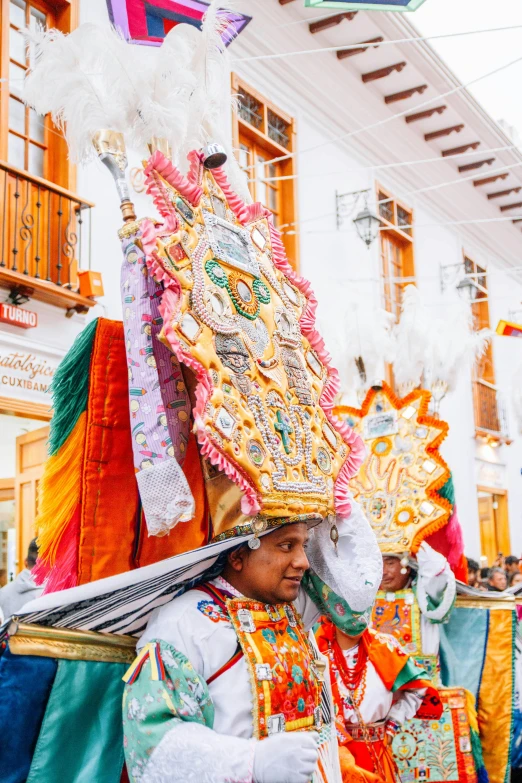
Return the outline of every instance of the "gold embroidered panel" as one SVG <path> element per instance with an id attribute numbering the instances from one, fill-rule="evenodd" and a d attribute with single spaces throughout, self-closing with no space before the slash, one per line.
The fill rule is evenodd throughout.
<path id="1" fill-rule="evenodd" d="M 451 504 L 437 493 L 451 475 L 437 448 L 447 435 L 448 424 L 427 414 L 430 392 L 423 390 L 415 391 L 403 399 L 397 398 L 386 384 L 380 389 L 370 388 L 360 410 L 343 406 L 335 409 L 336 414 L 341 417 L 361 435 L 367 448 L 367 454 L 357 476 L 351 479 L 350 487 L 356 500 L 361 503 L 376 535 L 383 553 L 416 552 L 423 539 L 446 524 L 452 511 Z"/>
<path id="2" fill-rule="evenodd" d="M 239 486 L 243 492 L 242 513 L 284 519 L 301 515 L 325 516 L 334 512 L 334 484 L 351 450 L 343 428 L 331 415 L 331 401 L 336 390 L 337 375 L 328 365 L 328 357 L 314 326 L 315 300 L 307 284 L 290 269 L 268 211 L 259 204 L 246 207 L 230 189 L 220 169 L 212 173 L 200 167 L 189 184 L 160 153 L 155 153 L 146 170 L 149 189 L 166 222 L 161 228 L 145 220 L 142 224 L 142 241 L 152 273 L 166 285 L 161 307 L 164 320 L 162 337 L 182 362 L 193 369 L 198 380 L 194 416 L 201 453 L 211 464 Z"/>

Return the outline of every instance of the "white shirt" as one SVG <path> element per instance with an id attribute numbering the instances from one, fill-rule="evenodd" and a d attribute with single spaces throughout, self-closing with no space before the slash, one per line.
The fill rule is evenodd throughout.
<path id="1" fill-rule="evenodd" d="M 170 644 L 187 657 L 198 674 L 206 680 L 231 659 L 236 651 L 238 642 L 236 633 L 229 619 L 218 619 L 210 597 L 202 591 L 193 589 L 156 610 L 151 617 L 145 631 L 138 644 L 138 649 L 152 639 L 160 639 Z M 217 733 L 250 739 L 254 734 L 250 677 L 244 655 L 233 666 L 210 683 L 209 690 L 215 709 L 214 729 Z M 302 619 L 306 629 L 310 629 L 320 616 L 318 609 L 302 588 L 294 604 Z M 219 576 L 211 584 L 237 597 L 241 594 Z M 204 613 L 205 609 L 214 611 L 214 620 Z"/>
<path id="2" fill-rule="evenodd" d="M 391 719 L 402 725 L 404 721 L 414 717 L 422 702 L 426 689 L 420 689 L 412 691 L 399 691 L 394 694 L 385 687 L 372 662 L 368 660 L 366 664 L 364 697 L 358 707 L 358 711 L 364 723 L 368 724 Z M 359 724 L 359 717 L 354 709 L 349 704 L 349 692 L 340 679 L 338 683 L 340 696 L 343 700 L 343 711 L 345 723 Z M 354 667 L 359 648 L 359 644 L 352 648 L 343 652 L 347 663 L 350 668 Z"/>

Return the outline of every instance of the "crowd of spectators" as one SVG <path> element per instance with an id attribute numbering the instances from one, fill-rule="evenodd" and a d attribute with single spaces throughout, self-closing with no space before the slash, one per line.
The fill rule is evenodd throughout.
<path id="1" fill-rule="evenodd" d="M 467 558 L 468 564 L 468 585 L 484 591 L 497 592 L 502 592 L 509 588 L 515 589 L 522 581 L 521 559 L 513 555 L 506 556 L 505 558 L 500 554 L 492 567 L 481 568 L 478 562 L 471 558 Z"/>

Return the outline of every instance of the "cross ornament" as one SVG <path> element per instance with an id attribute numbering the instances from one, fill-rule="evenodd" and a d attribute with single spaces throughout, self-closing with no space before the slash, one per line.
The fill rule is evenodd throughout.
<path id="1" fill-rule="evenodd" d="M 288 435 L 294 432 L 293 428 L 290 423 L 287 416 L 278 408 L 276 416 L 277 420 L 274 424 L 274 427 L 276 431 L 280 436 L 286 454 L 289 454 L 291 450 L 291 443 Z"/>

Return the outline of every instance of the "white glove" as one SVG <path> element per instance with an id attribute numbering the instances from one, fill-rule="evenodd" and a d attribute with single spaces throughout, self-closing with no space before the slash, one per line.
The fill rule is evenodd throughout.
<path id="1" fill-rule="evenodd" d="M 319 752 L 319 735 L 315 732 L 309 732 L 298 731 L 287 733 L 280 733 L 258 742 L 255 748 L 253 778 L 254 783 L 309 783 L 315 770 Z"/>
<path id="2" fill-rule="evenodd" d="M 441 574 L 448 563 L 445 557 L 430 546 L 426 542 L 422 542 L 417 553 L 418 568 L 420 577 L 426 579 L 430 579 Z"/>

